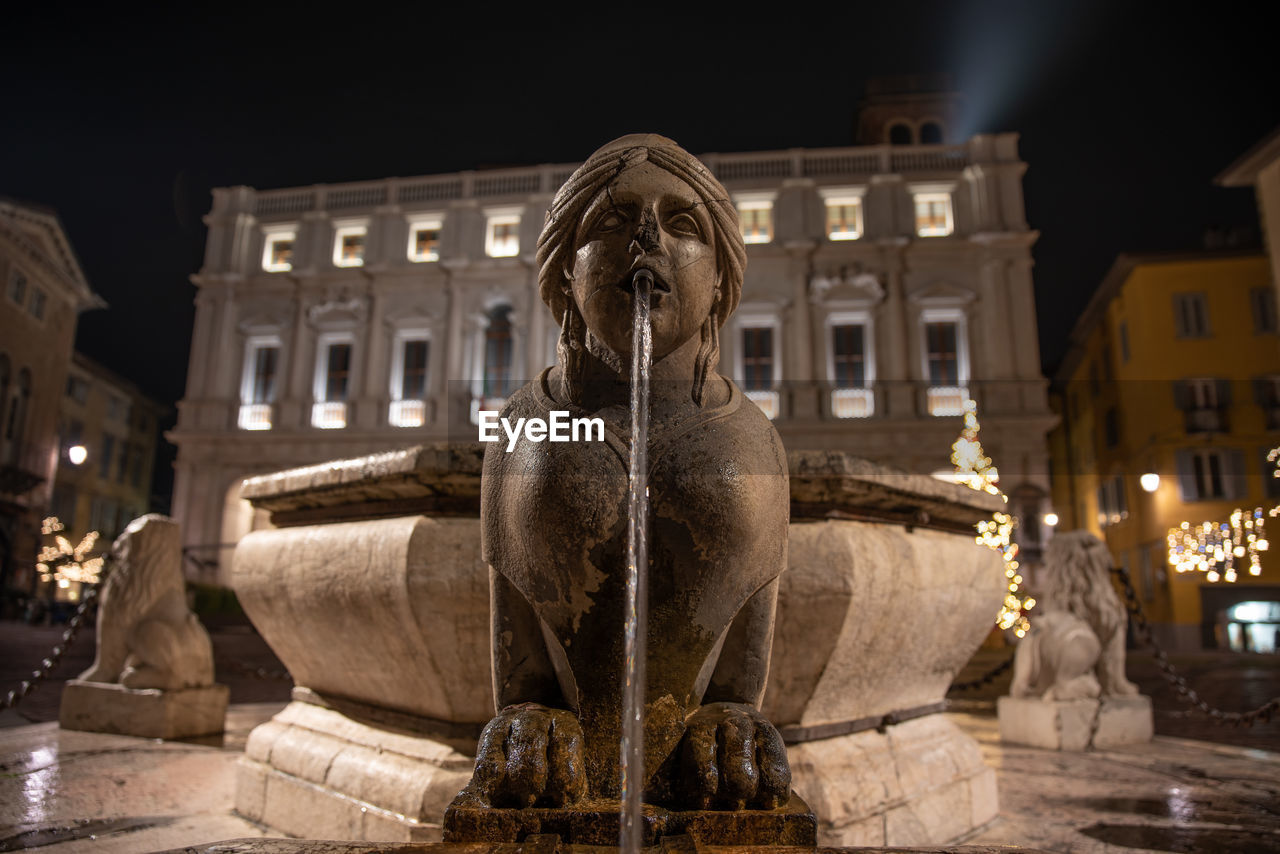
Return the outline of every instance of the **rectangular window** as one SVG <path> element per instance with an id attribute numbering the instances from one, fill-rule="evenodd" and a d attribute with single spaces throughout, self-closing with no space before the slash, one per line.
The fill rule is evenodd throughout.
<path id="1" fill-rule="evenodd" d="M 295 240 L 295 231 L 291 229 L 267 231 L 265 238 L 262 265 L 264 270 L 270 272 L 291 271 Z"/>
<path id="2" fill-rule="evenodd" d="M 1226 408 L 1229 403 L 1231 381 L 1211 378 L 1194 378 L 1175 382 L 1175 402 L 1185 413 L 1186 430 L 1193 433 L 1226 431 Z"/>
<path id="3" fill-rule="evenodd" d="M 90 387 L 89 381 L 81 377 L 74 375 L 69 375 L 67 380 L 66 391 L 66 395 L 82 405 L 86 402 Z"/>
<path id="4" fill-rule="evenodd" d="M 102 449 L 99 461 L 99 467 L 98 474 L 100 478 L 105 479 L 109 477 L 110 473 L 111 464 L 113 460 L 115 447 L 115 437 L 110 434 L 104 434 L 102 440 Z"/>
<path id="5" fill-rule="evenodd" d="M 1271 286 L 1254 288 L 1250 292 L 1250 301 L 1255 333 L 1277 333 L 1277 318 L 1275 292 Z"/>
<path id="6" fill-rule="evenodd" d="M 30 313 L 38 320 L 43 320 L 46 308 L 46 303 L 47 299 L 46 294 L 42 289 L 36 288 L 32 292 L 29 309 Z"/>
<path id="7" fill-rule="evenodd" d="M 279 340 L 273 337 L 249 339 L 246 345 L 245 357 L 241 382 L 241 403 L 238 421 L 239 429 L 252 430 L 268 430 L 272 428 L 272 405 L 276 398 L 281 346 Z"/>
<path id="8" fill-rule="evenodd" d="M 347 343 L 333 343 L 327 348 L 325 377 L 323 401 L 346 401 L 348 396 L 351 367 L 351 345 Z"/>
<path id="9" fill-rule="evenodd" d="M 743 372 L 743 386 L 746 391 L 764 391 L 773 389 L 773 329 L 769 327 L 750 327 L 742 329 L 743 354 L 742 358 Z"/>
<path id="10" fill-rule="evenodd" d="M 24 273 L 19 270 L 15 269 L 11 272 L 8 292 L 9 298 L 20 307 L 25 305 L 28 281 Z"/>
<path id="11" fill-rule="evenodd" d="M 828 239 L 833 241 L 846 240 L 855 240 L 861 237 L 863 232 L 862 200 L 858 197 L 830 197 L 825 199 L 827 235 Z"/>
<path id="12" fill-rule="evenodd" d="M 1122 322 L 1119 327 L 1119 341 L 1122 364 L 1127 364 L 1130 359 L 1130 346 L 1127 323 Z"/>
<path id="13" fill-rule="evenodd" d="M 439 218 L 411 221 L 409 230 L 408 255 L 409 260 L 416 262 L 426 262 L 439 260 L 439 247 L 442 222 Z"/>
<path id="14" fill-rule="evenodd" d="M 137 446 L 132 461 L 130 472 L 130 484 L 135 488 L 140 488 L 142 485 L 142 477 L 144 465 L 144 450 L 142 446 Z"/>
<path id="15" fill-rule="evenodd" d="M 1107 448 L 1114 448 L 1118 446 L 1120 441 L 1119 414 L 1116 407 L 1110 407 L 1106 412 L 1104 416 L 1104 440 Z"/>
<path id="16" fill-rule="evenodd" d="M 956 386 L 960 384 L 958 350 L 958 330 L 956 322 L 931 322 L 925 324 L 928 380 L 931 386 Z"/>
<path id="17" fill-rule="evenodd" d="M 1122 476 L 1117 475 L 1101 484 L 1097 489 L 1098 511 L 1098 521 L 1101 528 L 1121 522 L 1128 517 L 1127 502 L 1124 481 Z"/>
<path id="18" fill-rule="evenodd" d="M 914 197 L 916 232 L 918 236 L 946 236 L 952 234 L 954 228 L 950 193 L 917 193 Z"/>
<path id="19" fill-rule="evenodd" d="M 861 324 L 833 325 L 832 332 L 833 366 L 834 370 L 833 380 L 837 388 L 863 388 L 867 383 L 867 364 L 865 346 L 865 326 Z"/>
<path id="20" fill-rule="evenodd" d="M 52 514 L 64 523 L 68 529 L 76 528 L 76 515 L 77 493 L 74 485 L 65 482 L 55 484 L 52 499 Z"/>
<path id="21" fill-rule="evenodd" d="M 1275 460 L 1268 459 L 1272 448 L 1263 446 L 1260 450 L 1260 461 L 1264 495 L 1270 499 L 1280 498 L 1280 477 L 1276 476 L 1280 471 Z"/>
<path id="22" fill-rule="evenodd" d="M 757 199 L 738 200 L 737 207 L 743 241 L 748 244 L 759 244 L 771 242 L 773 238 L 772 215 L 772 200 Z"/>
<path id="23" fill-rule="evenodd" d="M 485 252 L 490 257 L 513 257 L 518 255 L 520 250 L 519 233 L 521 218 L 520 213 L 490 212 L 487 217 Z"/>
<path id="24" fill-rule="evenodd" d="M 427 393 L 427 374 L 430 342 L 424 332 L 411 333 L 400 333 L 396 339 L 396 350 L 393 355 L 392 399 L 388 419 L 393 426 L 404 427 L 419 427 L 425 422 L 425 401 Z"/>
<path id="25" fill-rule="evenodd" d="M 1181 499 L 1185 502 L 1216 499 L 1239 499 L 1247 496 L 1248 489 L 1245 465 L 1245 451 L 1237 449 L 1202 448 L 1189 448 L 1176 451 L 1176 461 Z"/>
<path id="26" fill-rule="evenodd" d="M 128 468 L 129 458 L 132 453 L 132 445 L 127 442 L 121 442 L 117 462 L 115 479 L 117 483 L 124 484 Z"/>
<path id="27" fill-rule="evenodd" d="M 367 232 L 367 225 L 349 225 L 336 228 L 333 253 L 333 262 L 335 266 L 344 267 L 358 267 L 364 264 L 365 249 Z"/>
<path id="28" fill-rule="evenodd" d="M 1153 567 L 1153 553 L 1159 554 L 1150 544 L 1139 547 L 1138 556 L 1139 583 L 1144 601 L 1149 602 L 1155 601 L 1156 587 L 1155 575 Z"/>
<path id="29" fill-rule="evenodd" d="M 1173 304 L 1176 336 L 1180 338 L 1197 338 L 1210 336 L 1209 320 L 1206 294 L 1202 292 L 1185 292 L 1173 294 Z"/>
<path id="30" fill-rule="evenodd" d="M 323 429 L 339 429 L 347 426 L 347 402 L 349 397 L 352 372 L 353 342 L 348 335 L 326 334 L 320 339 L 313 392 L 315 400 L 312 411 L 312 426 Z"/>

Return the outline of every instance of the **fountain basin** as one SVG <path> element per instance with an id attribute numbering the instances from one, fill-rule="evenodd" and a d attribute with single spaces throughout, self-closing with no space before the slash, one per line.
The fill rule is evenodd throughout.
<path id="1" fill-rule="evenodd" d="M 237 809 L 248 817 L 294 835 L 381 841 L 439 840 L 443 809 L 468 780 L 475 737 L 493 710 L 489 668 L 488 569 L 480 558 L 479 491 L 481 445 L 420 447 L 252 478 L 242 495 L 270 515 L 276 529 L 253 532 L 237 547 L 232 582 L 247 614 L 296 680 L 293 704 L 251 734 L 237 783 Z M 996 815 L 994 773 L 983 765 L 976 744 L 938 713 L 947 687 L 991 627 L 1006 588 L 1000 555 L 974 544 L 973 525 L 1004 505 L 997 498 L 927 477 L 899 473 L 845 454 L 801 451 L 789 454 L 792 509 L 788 571 L 783 573 L 765 711 L 788 739 L 794 788 L 815 810 L 823 845 L 934 844 L 956 838 Z M 903 722 L 867 729 L 895 712 Z"/>

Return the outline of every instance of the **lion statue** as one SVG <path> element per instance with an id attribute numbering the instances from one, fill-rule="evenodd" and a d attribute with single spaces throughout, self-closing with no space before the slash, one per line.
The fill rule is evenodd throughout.
<path id="1" fill-rule="evenodd" d="M 1110 581 L 1111 557 L 1104 543 L 1084 530 L 1055 535 L 1046 549 L 1041 588 L 1044 609 L 1016 650 L 1010 696 L 1051 700 L 1070 700 L 1138 694 L 1137 686 L 1125 678 L 1125 656 L 1126 612 Z"/>
<path id="2" fill-rule="evenodd" d="M 136 518 L 115 541 L 112 548 L 113 568 L 102 590 L 97 627 L 97 651 L 93 665 L 78 677 L 83 681 L 120 684 L 126 688 L 172 690 L 212 686 L 214 675 L 211 641 L 204 627 L 187 607 L 180 561 L 180 528 L 174 520 L 155 513 Z"/>

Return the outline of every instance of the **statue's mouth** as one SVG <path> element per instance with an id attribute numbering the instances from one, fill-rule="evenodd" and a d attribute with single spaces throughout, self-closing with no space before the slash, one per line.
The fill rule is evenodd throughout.
<path id="1" fill-rule="evenodd" d="M 653 292 L 655 299 L 660 295 L 669 295 L 672 290 L 668 282 L 664 279 L 655 271 L 647 267 L 642 267 L 652 273 L 653 285 Z M 621 289 L 629 293 L 634 293 L 635 289 L 635 271 L 631 271 L 616 285 Z"/>

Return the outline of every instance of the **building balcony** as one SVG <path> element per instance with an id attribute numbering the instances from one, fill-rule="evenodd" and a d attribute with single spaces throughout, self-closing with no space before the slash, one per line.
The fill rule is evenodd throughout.
<path id="1" fill-rule="evenodd" d="M 1226 432 L 1228 428 L 1225 411 L 1217 408 L 1198 408 L 1185 411 L 1185 428 L 1187 433 L 1211 433 Z"/>
<path id="2" fill-rule="evenodd" d="M 273 427 L 272 418 L 272 405 L 265 403 L 256 404 L 241 404 L 236 425 L 243 430 L 269 430 Z"/>
<path id="3" fill-rule="evenodd" d="M 963 415 L 965 403 L 969 398 L 969 391 L 967 387 L 961 386 L 931 386 L 926 388 L 926 403 L 925 410 L 929 416 L 956 416 Z"/>
<path id="4" fill-rule="evenodd" d="M 842 388 L 832 389 L 830 397 L 830 410 L 832 417 L 844 419 L 851 418 L 867 418 L 875 415 L 875 400 L 873 388 L 867 387 L 861 388 Z"/>
<path id="5" fill-rule="evenodd" d="M 341 429 L 347 427 L 347 404 L 343 401 L 326 401 L 313 404 L 311 422 L 313 427 L 321 429 Z"/>
<path id="6" fill-rule="evenodd" d="M 420 427 L 424 425 L 426 418 L 426 402 L 422 400 L 398 400 L 390 402 L 388 420 L 391 425 L 397 427 Z"/>

